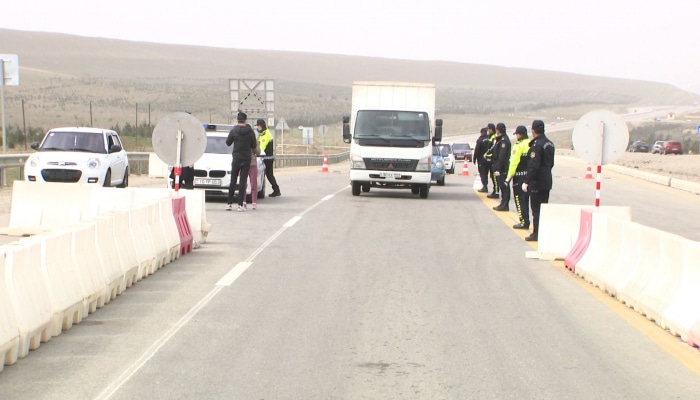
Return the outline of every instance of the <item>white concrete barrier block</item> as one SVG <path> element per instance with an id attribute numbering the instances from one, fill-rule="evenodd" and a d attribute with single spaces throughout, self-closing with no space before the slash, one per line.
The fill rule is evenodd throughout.
<path id="1" fill-rule="evenodd" d="M 41 270 L 41 250 L 34 244 L 21 244 L 16 242 L 2 246 L 6 248 L 5 271 L 5 278 L 9 299 L 12 306 L 19 330 L 19 357 L 23 358 L 32 350 L 37 349 L 41 343 L 50 340 L 52 329 L 52 309 L 47 287 L 45 286 Z"/>
<path id="2" fill-rule="evenodd" d="M 107 291 L 105 298 L 105 302 L 107 303 L 123 292 L 126 288 L 124 277 L 124 270 L 118 252 L 114 235 L 114 216 L 101 216 L 91 220 L 95 225 L 95 253 L 98 262 L 102 269 Z"/>
<path id="3" fill-rule="evenodd" d="M 146 222 L 148 221 L 148 214 L 146 206 L 142 205 L 136 205 L 128 211 L 129 215 L 129 227 L 130 235 L 133 239 L 139 266 L 139 279 L 145 278 L 149 275 L 154 273 L 156 269 L 156 252 L 151 235 L 150 228 Z"/>
<path id="4" fill-rule="evenodd" d="M 595 270 L 601 265 L 605 265 L 606 261 L 605 256 L 608 245 L 608 223 L 609 215 L 602 213 L 592 213 L 592 225 L 591 238 L 588 247 L 586 251 L 578 262 L 575 267 L 575 273 L 587 281 L 593 284 L 593 279 L 591 275 L 595 275 Z"/>
<path id="5" fill-rule="evenodd" d="M 108 290 L 107 278 L 100 264 L 96 240 L 95 223 L 89 223 L 85 223 L 77 224 L 70 227 L 70 231 L 72 235 L 71 253 L 73 261 L 77 267 L 77 271 L 82 282 L 82 286 L 84 290 L 84 301 L 89 313 L 93 313 L 107 302 Z"/>
<path id="6" fill-rule="evenodd" d="M 158 202 L 160 219 L 160 225 L 163 230 L 166 240 L 170 261 L 176 260 L 180 255 L 180 249 L 181 245 L 178 228 L 173 213 L 172 201 L 169 197 L 168 199 L 163 199 Z"/>
<path id="7" fill-rule="evenodd" d="M 8 288 L 7 289 L 8 282 L 6 278 L 5 262 L 7 249 L 4 246 L 0 248 L 0 371 L 2 371 L 5 365 L 12 365 L 17 361 L 19 353 L 19 344 L 20 340 L 19 327 L 15 317 L 15 311 L 12 306 Z"/>
<path id="8" fill-rule="evenodd" d="M 695 194 L 700 194 L 700 183 L 694 182 L 678 179 L 672 178 L 671 181 L 670 186 L 677 189 L 686 191 Z"/>
<path id="9" fill-rule="evenodd" d="M 21 244 L 37 244 L 41 250 L 41 266 L 42 276 L 49 295 L 52 307 L 52 335 L 57 336 L 87 316 L 84 304 L 84 291 L 77 267 L 73 262 L 71 253 L 72 241 L 72 234 L 67 231 L 57 231 L 19 239 Z"/>
<path id="10" fill-rule="evenodd" d="M 644 226 L 640 226 L 640 241 L 638 249 L 639 254 L 633 270 L 617 291 L 617 298 L 621 301 L 637 311 L 640 311 L 640 300 L 645 289 L 651 282 L 651 280 L 661 272 L 660 259 L 661 248 L 660 243 L 663 231 Z"/>
<path id="11" fill-rule="evenodd" d="M 168 165 L 161 160 L 155 153 L 149 153 L 149 171 L 148 173 L 149 177 L 159 177 L 168 178 L 170 171 L 169 173 Z"/>
<path id="12" fill-rule="evenodd" d="M 178 192 L 186 197 L 186 213 L 191 226 L 194 238 L 194 248 L 199 248 L 201 243 L 206 243 L 206 239 L 211 229 L 211 225 L 207 220 L 206 212 L 205 191 L 203 190 L 196 189 L 194 190 L 182 190 Z"/>
<path id="13" fill-rule="evenodd" d="M 685 259 L 684 254 L 684 248 L 690 245 L 691 241 L 680 236 L 660 231 L 660 251 L 658 257 L 658 263 L 654 275 L 650 277 L 648 284 L 643 288 L 639 302 L 639 311 L 646 316 L 661 325 L 661 317 L 668 306 L 671 302 L 681 284 Z M 648 258 L 654 258 L 650 253 Z"/>
<path id="14" fill-rule="evenodd" d="M 612 217 L 605 214 L 594 213 L 592 217 L 593 219 L 593 228 L 591 242 L 588 250 L 576 266 L 577 274 L 581 268 L 581 276 L 587 281 L 606 292 L 606 279 L 613 269 L 617 267 L 616 262 L 627 253 L 627 249 L 623 248 L 621 244 L 622 233 L 624 225 L 630 223 L 630 221 Z"/>
<path id="15" fill-rule="evenodd" d="M 618 251 L 618 256 L 615 260 L 611 260 L 613 266 L 606 271 L 602 277 L 605 287 L 605 291 L 613 296 L 618 297 L 619 290 L 627 284 L 627 280 L 632 280 L 641 256 L 641 232 L 643 227 L 640 224 L 632 222 L 626 222 L 621 225 L 621 229 L 618 244 L 623 251 Z"/>
<path id="16" fill-rule="evenodd" d="M 103 213 L 101 217 L 114 219 L 114 240 L 122 266 L 122 270 L 124 277 L 124 285 L 128 288 L 137 282 L 141 277 L 139 273 L 139 262 L 137 248 L 130 229 L 130 213 L 126 210 Z"/>
<path id="17" fill-rule="evenodd" d="M 538 249 L 542 259 L 564 259 L 573 247 L 578 237 L 580 225 L 580 218 L 581 210 L 596 210 L 595 206 L 560 204 L 542 204 L 540 218 L 538 237 Z M 596 212 L 608 214 L 622 219 L 631 220 L 631 207 L 602 206 L 598 208 Z"/>
<path id="18" fill-rule="evenodd" d="M 695 323 L 700 320 L 700 262 L 700 242 L 687 241 L 683 247 L 683 264 L 682 274 L 680 278 L 680 284 L 666 308 L 662 312 L 660 324 L 663 328 L 667 329 L 673 334 L 681 337 L 682 340 L 687 342 L 688 338 L 688 333 Z"/>

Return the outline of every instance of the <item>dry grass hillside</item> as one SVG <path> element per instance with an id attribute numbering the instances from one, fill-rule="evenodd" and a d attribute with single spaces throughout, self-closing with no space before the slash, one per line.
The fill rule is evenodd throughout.
<path id="1" fill-rule="evenodd" d="M 160 117 L 174 111 L 189 111 L 205 122 L 226 122 L 230 115 L 228 79 L 275 79 L 275 118 L 285 117 L 290 126 L 334 124 L 350 110 L 350 86 L 354 80 L 389 80 L 433 82 L 438 86 L 437 110 L 453 134 L 472 133 L 475 126 L 510 115 L 531 116 L 547 111 L 575 118 L 592 109 L 603 108 L 618 110 L 641 106 L 687 104 L 698 100 L 698 96 L 665 84 L 543 71 L 435 61 L 414 61 L 322 54 L 244 50 L 134 42 L 56 34 L 18 31 L 0 29 L 0 40 L 3 54 L 19 54 L 21 86 L 5 88 L 5 108 L 8 125 L 22 126 L 22 99 L 24 103 L 26 125 L 45 128 L 62 125 L 88 125 L 108 127 L 119 125 L 149 122 L 155 124 Z"/>

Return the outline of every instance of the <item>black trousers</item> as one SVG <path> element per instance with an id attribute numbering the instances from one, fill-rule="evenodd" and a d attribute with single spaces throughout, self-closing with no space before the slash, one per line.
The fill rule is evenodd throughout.
<path id="1" fill-rule="evenodd" d="M 478 170 L 480 178 L 482 185 L 485 190 L 488 190 L 488 177 L 490 173 L 490 163 L 479 160 L 478 163 Z"/>
<path id="2" fill-rule="evenodd" d="M 500 189 L 497 178 L 495 174 L 495 170 L 492 163 L 489 163 L 489 170 L 491 178 L 492 183 L 494 188 L 494 193 L 499 193 Z"/>
<path id="3" fill-rule="evenodd" d="M 247 159 L 243 158 L 233 157 L 232 161 L 231 178 L 227 203 L 232 205 L 233 201 L 237 178 L 239 182 L 238 187 L 238 197 L 237 195 L 238 205 L 241 207 L 246 198 L 247 183 L 250 166 L 250 156 Z"/>
<path id="4" fill-rule="evenodd" d="M 273 191 L 275 191 L 279 189 L 279 187 L 273 173 L 274 161 L 273 159 L 267 159 L 263 161 L 265 165 L 265 175 L 267 179 L 270 183 L 272 185 Z"/>
<path id="5" fill-rule="evenodd" d="M 530 220 L 529 211 L 530 203 L 529 199 L 530 197 L 528 192 L 522 190 L 522 186 L 523 180 L 513 180 L 513 195 L 519 219 L 521 225 L 528 227 L 530 226 Z"/>
<path id="6" fill-rule="evenodd" d="M 533 190 L 529 189 L 530 200 L 533 218 L 533 233 L 536 237 L 538 235 L 539 219 L 541 207 L 541 204 L 545 204 L 548 203 L 550 190 L 542 191 L 537 189 Z"/>
<path id="7" fill-rule="evenodd" d="M 500 173 L 496 178 L 501 195 L 501 201 L 499 205 L 505 207 L 509 207 L 510 197 L 510 189 L 509 184 L 505 182 L 506 178 L 506 173 Z"/>

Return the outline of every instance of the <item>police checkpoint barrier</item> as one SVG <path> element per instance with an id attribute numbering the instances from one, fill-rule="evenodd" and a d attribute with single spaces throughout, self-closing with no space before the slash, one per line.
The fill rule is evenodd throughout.
<path id="1" fill-rule="evenodd" d="M 149 155 L 149 160 L 148 177 L 168 177 L 170 173 L 168 165 L 160 159 L 156 153 L 151 152 Z"/>
<path id="2" fill-rule="evenodd" d="M 205 191 L 196 189 L 194 190 L 181 190 L 177 193 L 184 195 L 186 198 L 185 208 L 187 217 L 193 234 L 194 248 L 199 248 L 202 243 L 206 243 L 206 241 L 208 234 L 211 230 L 211 223 L 207 222 L 205 200 Z"/>
<path id="3" fill-rule="evenodd" d="M 73 324 L 77 324 L 87 317 L 84 301 L 85 297 L 82 283 L 76 266 L 72 261 L 71 248 L 72 234 L 67 231 L 46 233 L 34 236 L 20 238 L 19 243 L 39 244 L 41 257 L 40 263 L 43 281 L 48 290 L 52 308 L 52 336 L 58 336 L 65 330 L 72 328 Z"/>
<path id="4" fill-rule="evenodd" d="M 574 246 L 579 234 L 581 218 L 581 210 L 596 210 L 595 206 L 547 203 L 541 206 L 538 237 L 538 251 L 525 254 L 529 258 L 538 258 L 544 260 L 564 259 Z M 603 206 L 597 208 L 597 212 L 612 215 L 622 219 L 631 220 L 631 207 Z"/>
<path id="5" fill-rule="evenodd" d="M 14 233 L 20 235 L 15 242 L 0 246 L 0 354 L 1 360 L 0 367 L 14 363 L 44 342 L 79 323 L 139 280 L 180 256 L 181 244 L 173 201 L 179 200 L 181 217 L 186 219 L 185 197 L 172 190 L 124 189 L 70 185 L 70 190 L 66 190 L 66 185 L 38 184 L 27 185 L 22 181 L 15 181 L 10 216 L 14 226 L 2 229 L 5 234 Z M 207 214 L 204 210 L 195 210 L 200 219 Z M 32 218 L 21 218 L 27 212 Z M 64 195 L 69 200 L 56 200 Z M 198 194 L 203 200 L 203 191 Z"/>
<path id="6" fill-rule="evenodd" d="M 610 215 L 583 210 L 580 217 L 591 221 L 590 237 L 583 253 L 572 269 L 575 273 L 636 311 L 693 346 L 700 346 L 700 265 L 697 261 L 700 257 L 700 243 L 669 233 Z M 569 254 L 567 260 L 576 258 Z"/>
<path id="7" fill-rule="evenodd" d="M 52 316 L 50 299 L 48 293 L 48 289 L 42 278 L 40 259 L 41 251 L 36 244 L 21 244 L 16 242 L 2 246 L 5 257 L 5 285 L 3 289 L 7 292 L 10 303 L 14 311 L 14 315 L 19 331 L 19 342 L 18 357 L 22 358 L 28 355 L 29 351 L 39 348 L 40 344 L 51 339 Z"/>

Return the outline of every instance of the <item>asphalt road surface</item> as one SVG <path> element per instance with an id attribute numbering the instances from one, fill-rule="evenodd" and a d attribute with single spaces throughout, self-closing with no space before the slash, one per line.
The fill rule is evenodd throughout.
<path id="1" fill-rule="evenodd" d="M 351 196 L 347 166 L 331 165 L 331 173 L 320 173 L 320 167 L 277 170 L 283 197 L 260 200 L 256 211 L 226 213 L 224 200 L 207 202 L 207 218 L 213 225 L 207 243 L 133 286 L 105 307 L 0 373 L 0 399 L 27 399 L 643 399 L 697 399 L 700 393 L 700 353 L 626 308 L 595 294 L 595 290 L 556 263 L 524 258 L 525 252 L 534 248 L 509 226 L 516 222 L 515 212 L 497 214 L 490 209 L 495 203 L 472 190 L 474 176 L 460 176 L 460 162 L 455 175 L 448 176 L 444 187 L 434 186 L 425 201 L 407 191 L 373 190 L 358 197 Z M 603 182 L 602 205 L 631 205 L 633 220 L 700 241 L 696 220 L 700 212 L 699 197 L 610 173 Z M 578 161 L 558 157 L 551 203 L 594 204 L 594 180 L 584 180 L 585 166 Z"/>

